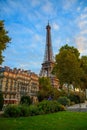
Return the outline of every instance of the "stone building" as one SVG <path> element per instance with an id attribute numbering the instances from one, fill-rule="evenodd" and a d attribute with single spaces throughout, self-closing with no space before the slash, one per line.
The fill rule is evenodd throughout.
<path id="1" fill-rule="evenodd" d="M 39 90 L 39 86 L 38 77 L 39 79 L 38 75 L 30 71 L 23 70 L 19 69 L 16 68 L 12 69 L 8 67 L 0 67 L 0 91 L 2 91 L 4 99 L 4 104 L 18 104 L 20 101 L 21 96 L 25 95 L 29 95 L 33 100 L 33 102 L 36 102 L 37 100 L 37 93 Z"/>

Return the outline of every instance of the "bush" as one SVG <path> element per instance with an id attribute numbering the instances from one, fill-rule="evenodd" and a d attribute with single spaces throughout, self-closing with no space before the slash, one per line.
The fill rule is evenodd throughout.
<path id="1" fill-rule="evenodd" d="M 64 105 L 60 104 L 59 107 L 59 111 L 65 111 L 66 110 Z"/>
<path id="2" fill-rule="evenodd" d="M 70 104 L 70 100 L 66 97 L 59 97 L 58 100 L 59 103 L 65 106 L 69 105 L 67 106 L 69 106 Z"/>
<path id="3" fill-rule="evenodd" d="M 45 115 L 45 113 L 50 113 L 52 108 L 51 104 L 52 102 L 53 101 L 44 100 L 38 104 L 39 111 L 43 111 Z"/>
<path id="4" fill-rule="evenodd" d="M 56 101 L 51 101 L 45 100 L 41 102 L 36 105 L 30 105 L 29 107 L 24 105 L 19 106 L 15 105 L 10 105 L 5 108 L 4 115 L 6 117 L 14 117 L 27 116 L 31 116 L 45 114 L 56 112 L 60 111 L 64 111 L 65 109 L 66 108 L 62 105 L 61 105 Z"/>
<path id="5" fill-rule="evenodd" d="M 10 105 L 6 107 L 4 113 L 5 117 L 19 117 L 20 115 L 20 108 L 19 110 L 18 106 L 14 105 Z"/>
<path id="6" fill-rule="evenodd" d="M 20 104 L 30 105 L 32 102 L 31 98 L 28 96 L 22 96 L 20 102 Z"/>
<path id="7" fill-rule="evenodd" d="M 43 111 L 45 114 L 50 113 L 57 112 L 61 110 L 60 107 L 62 106 L 56 101 L 51 101 L 45 100 L 41 102 L 38 104 L 39 111 Z M 64 109 L 66 108 L 62 109 L 62 110 L 66 110 Z"/>
<path id="8" fill-rule="evenodd" d="M 73 94 L 71 94 L 67 97 L 69 98 L 71 102 L 75 102 L 76 104 L 79 103 L 80 103 L 80 99 L 79 95 Z"/>
<path id="9" fill-rule="evenodd" d="M 4 100 L 2 92 L 0 90 L 0 112 L 2 109 L 4 104 Z"/>
<path id="10" fill-rule="evenodd" d="M 38 107 L 35 105 L 30 105 L 29 108 L 29 114 L 30 116 L 39 115 L 40 114 L 39 111 Z"/>
<path id="11" fill-rule="evenodd" d="M 19 106 L 21 105 L 17 106 L 18 105 L 9 105 L 7 106 L 6 107 L 4 111 L 4 116 L 7 117 L 21 117 L 19 116 L 25 117 L 29 115 L 29 107 L 24 105 Z"/>
<path id="12" fill-rule="evenodd" d="M 25 117 L 29 115 L 29 110 L 28 106 L 22 105 L 17 107 L 20 109 L 20 116 L 21 116 Z"/>

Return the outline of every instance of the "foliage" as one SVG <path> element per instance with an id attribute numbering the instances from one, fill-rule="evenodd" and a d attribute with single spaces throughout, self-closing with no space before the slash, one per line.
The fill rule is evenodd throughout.
<path id="1" fill-rule="evenodd" d="M 29 110 L 29 115 L 32 116 L 38 115 L 41 114 L 37 106 L 38 105 L 30 105 Z"/>
<path id="2" fill-rule="evenodd" d="M 5 117 L 19 117 L 20 115 L 20 110 L 18 106 L 14 105 L 10 105 L 5 108 L 4 113 Z"/>
<path id="3" fill-rule="evenodd" d="M 75 102 L 76 104 L 79 103 L 80 103 L 80 97 L 77 95 L 75 94 L 71 94 L 67 97 L 69 98 L 71 102 Z"/>
<path id="4" fill-rule="evenodd" d="M 18 105 L 20 106 L 16 106 L 18 107 L 20 111 L 19 110 L 20 114 L 19 115 L 23 117 L 25 117 L 29 115 L 29 110 L 28 106 L 24 105 Z"/>
<path id="5" fill-rule="evenodd" d="M 66 91 L 62 89 L 61 88 L 60 95 L 60 96 L 65 97 L 63 96 L 67 97 L 67 93 L 68 95 L 67 91 Z M 58 99 L 58 98 L 57 97 L 57 99 Z"/>
<path id="6" fill-rule="evenodd" d="M 49 90 L 51 86 L 51 83 L 49 78 L 47 77 L 42 77 L 40 78 L 39 79 L 39 83 L 40 89 Z"/>
<path id="7" fill-rule="evenodd" d="M 32 102 L 31 98 L 29 96 L 25 96 L 25 95 L 21 97 L 20 104 L 30 105 Z"/>
<path id="8" fill-rule="evenodd" d="M 14 104 L 6 106 L 5 110 L 4 111 L 4 116 L 7 117 L 24 117 L 29 116 L 29 110 L 28 106 L 24 105 L 15 105 Z"/>
<path id="9" fill-rule="evenodd" d="M 2 109 L 4 104 L 4 100 L 2 92 L 0 90 L 0 112 Z"/>
<path id="10" fill-rule="evenodd" d="M 7 117 L 24 117 L 38 115 L 44 114 L 57 112 L 60 111 L 64 111 L 65 109 L 65 107 L 57 102 L 58 101 L 43 101 L 35 105 L 29 105 L 31 106 L 23 105 L 19 106 L 21 105 L 9 105 L 5 108 L 4 112 L 4 116 Z"/>
<path id="11" fill-rule="evenodd" d="M 39 101 L 41 101 L 48 98 L 49 94 L 49 90 L 50 91 L 52 87 L 51 86 L 50 79 L 46 77 L 42 77 L 38 79 L 40 80 L 39 81 L 40 91 L 38 93 L 38 97 Z"/>
<path id="12" fill-rule="evenodd" d="M 41 101 L 45 99 L 47 99 L 48 95 L 47 91 L 45 91 L 41 89 L 38 93 L 37 96 L 38 96 L 38 100 Z"/>
<path id="13" fill-rule="evenodd" d="M 57 100 L 60 95 L 61 95 L 61 91 L 55 88 L 52 88 L 52 90 L 50 94 L 48 95 L 52 95 L 51 96 L 53 100 Z"/>
<path id="14" fill-rule="evenodd" d="M 48 99 L 49 97 L 49 96 L 54 100 L 56 100 L 60 95 L 60 91 L 59 91 L 55 88 L 52 87 L 50 81 L 50 79 L 46 77 L 41 77 L 43 78 L 39 78 L 40 91 L 38 93 L 38 100 L 41 101 L 45 99 Z"/>
<path id="15" fill-rule="evenodd" d="M 71 102 L 77 103 L 81 103 L 85 102 L 85 93 L 83 92 L 71 92 L 68 97 L 69 98 Z"/>
<path id="16" fill-rule="evenodd" d="M 7 45 L 11 40 L 8 35 L 8 31 L 5 30 L 4 25 L 4 21 L 1 21 L 0 19 L 0 64 L 2 64 L 4 56 L 3 58 L 2 53 L 5 49 L 6 49 Z"/>
<path id="17" fill-rule="evenodd" d="M 87 75 L 87 56 L 82 56 L 81 59 L 81 66 Z"/>
<path id="18" fill-rule="evenodd" d="M 47 101 L 50 96 L 52 100 L 57 100 L 61 93 L 60 91 L 55 88 L 52 88 L 52 87 L 47 91 L 46 91 L 42 89 L 38 92 L 38 97 L 39 101 L 45 100 L 46 99 Z"/>
<path id="19" fill-rule="evenodd" d="M 82 70 L 83 68 L 84 74 L 81 79 L 81 84 L 80 85 L 81 89 L 85 90 L 87 87 L 87 56 L 82 56 L 80 60 L 81 64 L 81 65 Z"/>
<path id="20" fill-rule="evenodd" d="M 68 46 L 68 44 L 65 45 L 60 48 L 60 52 L 64 50 L 67 50 L 73 53 L 73 55 L 74 53 L 77 58 L 78 59 L 80 55 L 79 51 L 77 49 L 72 46 Z"/>
<path id="21" fill-rule="evenodd" d="M 45 114 L 50 113 L 52 113 L 60 111 L 64 111 L 65 110 L 64 106 L 60 105 L 57 101 L 52 101 L 44 100 L 38 104 L 39 109 L 40 111 L 44 111 Z"/>
<path id="22" fill-rule="evenodd" d="M 85 101 L 85 93 L 83 92 L 81 92 L 78 94 L 80 99 L 80 103 L 84 103 Z"/>
<path id="23" fill-rule="evenodd" d="M 65 106 L 69 106 L 70 104 L 70 100 L 66 97 L 59 97 L 57 101 L 59 101 L 57 102 Z"/>
<path id="24" fill-rule="evenodd" d="M 73 47 L 68 47 L 70 46 L 66 45 L 64 46 L 60 49 L 60 50 L 59 54 L 57 54 L 55 59 L 56 59 L 55 65 L 53 71 L 53 73 L 55 73 L 59 79 L 61 84 L 62 85 L 66 83 L 68 84 L 68 89 L 69 87 L 69 86 L 72 82 L 72 84 L 79 84 L 80 82 L 80 80 L 83 74 L 83 71 L 81 67 L 80 68 L 79 53 L 77 49 Z"/>

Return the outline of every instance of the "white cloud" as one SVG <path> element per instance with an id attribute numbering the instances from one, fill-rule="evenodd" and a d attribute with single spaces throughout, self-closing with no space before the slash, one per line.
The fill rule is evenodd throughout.
<path id="1" fill-rule="evenodd" d="M 87 18 L 87 14 L 81 14 L 81 19 L 83 19 Z"/>
<path id="2" fill-rule="evenodd" d="M 19 62 L 18 67 L 20 68 L 26 70 L 27 67 L 27 71 L 29 67 L 29 71 L 30 70 L 37 73 L 38 74 L 39 74 L 41 66 L 41 62 L 39 61 L 40 62 L 36 61 L 38 62 L 32 61 L 28 62 L 27 63 L 25 62 L 20 64 Z"/>
<path id="3" fill-rule="evenodd" d="M 85 7 L 84 10 L 84 12 L 87 12 L 87 7 Z"/>
<path id="4" fill-rule="evenodd" d="M 77 8 L 78 13 L 81 9 L 81 7 L 77 7 Z"/>
<path id="5" fill-rule="evenodd" d="M 25 69 L 29 67 L 29 64 L 23 63 L 21 64 L 19 64 L 19 68 Z"/>
<path id="6" fill-rule="evenodd" d="M 53 25 L 52 25 L 54 30 L 59 30 L 59 25 L 57 23 L 53 23 Z"/>
<path id="7" fill-rule="evenodd" d="M 87 20 L 82 20 L 84 21 L 79 21 L 78 26 L 81 28 L 79 29 L 83 29 L 86 25 L 87 27 Z"/>
<path id="8" fill-rule="evenodd" d="M 42 7 L 43 12 L 48 13 L 46 14 L 50 14 L 54 12 L 53 5 L 50 1 L 45 1 L 44 5 Z"/>
<path id="9" fill-rule="evenodd" d="M 35 33 L 34 39 L 35 37 L 35 41 L 41 41 L 41 39 L 40 35 L 36 34 Z"/>
<path id="10" fill-rule="evenodd" d="M 83 53 L 84 50 L 87 49 L 87 38 L 81 35 L 78 35 L 75 40 L 75 41 L 77 45 L 78 50 L 79 48 L 80 53 Z"/>
<path id="11" fill-rule="evenodd" d="M 38 0 L 31 0 L 32 7 L 33 5 L 34 7 L 39 5 L 40 3 L 40 1 Z"/>
<path id="12" fill-rule="evenodd" d="M 87 34 L 87 29 L 85 29 L 81 31 L 80 34 L 84 35 Z"/>
<path id="13" fill-rule="evenodd" d="M 71 7 L 78 1 L 76 0 L 64 0 L 63 3 L 63 9 L 67 10 L 70 9 L 71 9 Z"/>

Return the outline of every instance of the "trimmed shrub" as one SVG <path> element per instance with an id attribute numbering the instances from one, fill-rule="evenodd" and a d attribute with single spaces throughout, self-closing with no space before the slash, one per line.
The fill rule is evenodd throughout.
<path id="1" fill-rule="evenodd" d="M 40 114 L 39 111 L 38 107 L 35 105 L 30 105 L 29 108 L 29 114 L 30 116 L 39 115 Z"/>
<path id="2" fill-rule="evenodd" d="M 38 104 L 38 107 L 40 111 L 44 111 L 45 114 L 50 113 L 57 112 L 61 110 L 60 107 L 63 107 L 56 101 L 51 101 L 45 100 L 41 102 Z M 64 109 L 66 108 L 62 109 L 62 110 L 66 110 Z"/>
<path id="3" fill-rule="evenodd" d="M 65 106 L 69 105 L 68 106 L 70 105 L 70 100 L 66 97 L 59 97 L 57 101 L 61 104 Z"/>
<path id="4" fill-rule="evenodd" d="M 6 107 L 4 112 L 4 116 L 7 117 L 19 117 L 20 115 L 20 108 L 19 110 L 18 106 L 14 105 L 10 105 Z"/>
<path id="5" fill-rule="evenodd" d="M 19 106 L 18 107 L 20 110 L 20 116 L 25 117 L 29 115 L 29 107 L 24 105 Z"/>
<path id="6" fill-rule="evenodd" d="M 52 113 L 60 111 L 64 111 L 65 109 L 65 107 L 57 102 L 58 101 L 51 101 L 45 100 L 41 102 L 36 105 L 30 105 L 29 107 L 24 105 L 19 106 L 15 105 L 10 105 L 5 108 L 4 115 L 6 117 L 20 117 L 23 116 L 21 117 L 31 116 L 45 114 Z"/>

